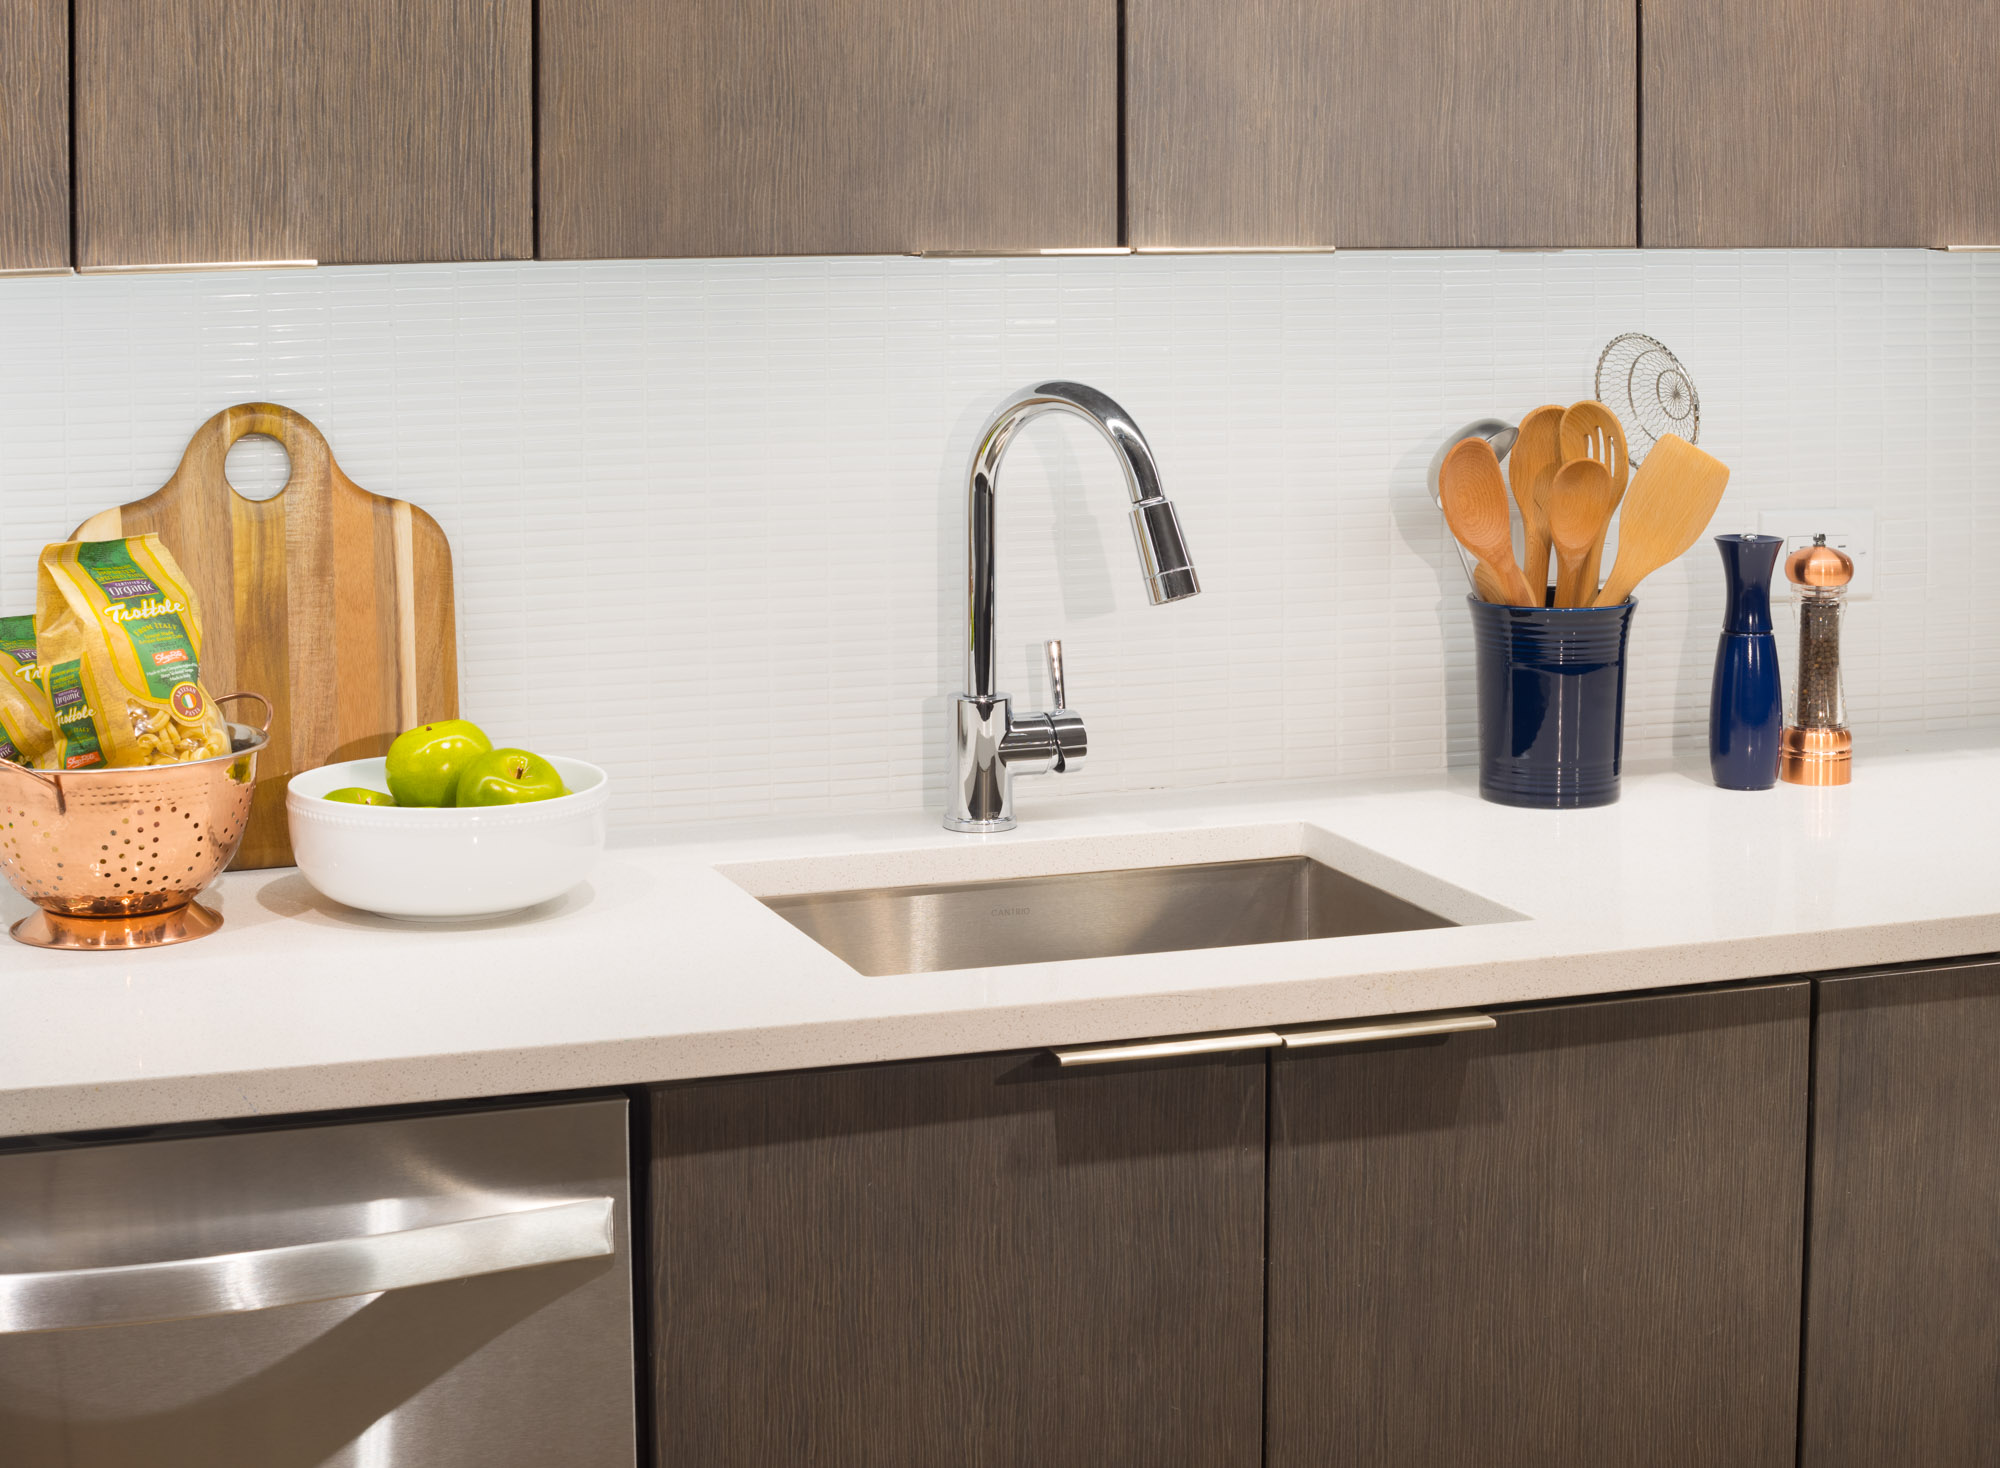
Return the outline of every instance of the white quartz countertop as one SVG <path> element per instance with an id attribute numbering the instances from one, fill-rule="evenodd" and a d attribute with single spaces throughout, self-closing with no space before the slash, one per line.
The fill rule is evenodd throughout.
<path id="1" fill-rule="evenodd" d="M 1747 794 L 1716 790 L 1698 764 L 1628 775 L 1619 805 L 1574 813 L 1523 812 L 1480 802 L 1469 773 L 1406 781 L 1037 800 L 1024 781 L 1020 829 L 998 838 L 950 835 L 933 812 L 683 829 L 611 849 L 588 887 L 515 919 L 419 926 L 359 914 L 321 899 L 295 870 L 227 875 L 205 899 L 225 915 L 224 930 L 192 945 L 132 954 L 58 954 L 0 942 L 0 1136 L 542 1091 L 1481 1006 L 2000 952 L 2000 750 L 1935 748 L 1889 755 L 1862 749 L 1851 787 Z M 861 977 L 751 895 L 1266 856 L 1308 853 L 1465 925 L 1414 932 L 879 978 Z M 28 908 L 5 891 L 0 919 L 10 923 Z"/>

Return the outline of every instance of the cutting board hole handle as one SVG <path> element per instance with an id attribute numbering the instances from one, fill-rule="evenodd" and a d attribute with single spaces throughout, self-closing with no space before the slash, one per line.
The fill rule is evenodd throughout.
<path id="1" fill-rule="evenodd" d="M 292 460 L 285 446 L 275 438 L 261 433 L 250 433 L 236 440 L 227 450 L 224 465 L 225 479 L 239 496 L 252 501 L 268 500 L 280 493 L 291 480 Z"/>

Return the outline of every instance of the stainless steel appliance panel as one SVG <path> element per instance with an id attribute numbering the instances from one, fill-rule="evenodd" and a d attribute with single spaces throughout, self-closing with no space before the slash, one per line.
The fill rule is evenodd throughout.
<path id="1" fill-rule="evenodd" d="M 625 1101 L 616 1099 L 0 1154 L 0 1463 L 19 1468 L 632 1468 L 635 1424 Z"/>

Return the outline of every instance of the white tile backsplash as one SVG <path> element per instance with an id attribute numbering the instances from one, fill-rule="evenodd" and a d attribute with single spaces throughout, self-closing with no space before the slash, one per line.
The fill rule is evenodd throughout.
<path id="1" fill-rule="evenodd" d="M 1473 756 L 1470 644 L 1461 577 L 1423 483 L 1443 432 L 1472 418 L 1588 396 L 1598 351 L 1618 331 L 1649 331 L 1678 352 L 1702 394 L 1702 444 L 1735 470 L 1714 529 L 1753 529 L 1764 506 L 1866 506 L 1878 512 L 1879 594 L 1850 613 L 1846 670 L 1857 733 L 2000 728 L 2000 603 L 1972 581 L 2000 517 L 2000 257 L 1901 252 L 1353 253 L 1331 256 L 932 260 L 889 258 L 429 266 L 0 282 L 0 612 L 31 606 L 36 551 L 95 510 L 157 489 L 201 420 L 232 401 L 273 398 L 313 417 L 356 482 L 430 508 L 456 548 L 465 713 L 509 741 L 595 759 L 614 771 L 624 822 L 941 805 L 944 693 L 961 682 L 964 466 L 983 420 L 1007 392 L 1047 376 L 1083 379 L 1120 399 L 1153 440 L 1207 593 L 1167 609 L 1145 605 L 1113 458 L 1082 423 L 1041 419 L 1016 442 L 1001 486 L 1002 681 L 1032 708 L 1046 700 L 1039 641 L 1061 635 L 1093 754 L 1078 774 L 1022 783 L 1027 808 L 1081 791 L 1432 769 Z M 1702 747 L 1721 583 L 1706 543 L 1646 583 L 1634 628 L 1627 750 L 1640 757 Z"/>

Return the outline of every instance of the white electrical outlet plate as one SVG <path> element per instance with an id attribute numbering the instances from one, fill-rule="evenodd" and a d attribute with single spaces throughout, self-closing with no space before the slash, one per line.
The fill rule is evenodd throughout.
<path id="1" fill-rule="evenodd" d="M 1815 536 L 1824 533 L 1828 545 L 1844 552 L 1854 562 L 1854 574 L 1848 594 L 1853 599 L 1872 597 L 1875 583 L 1875 512 L 1871 510 L 1806 508 L 1802 509 L 1770 509 L 1759 511 L 1759 533 L 1783 536 L 1785 543 L 1772 584 L 1773 597 L 1789 598 L 1795 589 L 1783 574 L 1784 563 L 1794 551 L 1812 544 Z"/>

